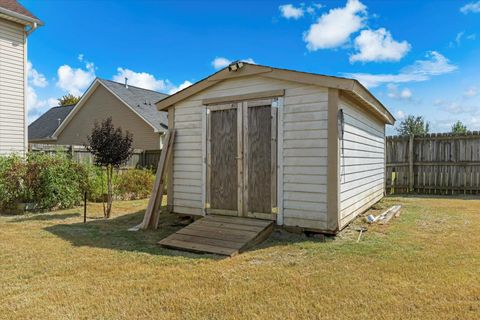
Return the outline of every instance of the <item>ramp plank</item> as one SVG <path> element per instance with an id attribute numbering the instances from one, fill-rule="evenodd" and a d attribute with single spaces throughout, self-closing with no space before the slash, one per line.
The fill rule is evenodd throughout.
<path id="1" fill-rule="evenodd" d="M 159 243 L 160 245 L 171 249 L 190 251 L 201 253 L 210 253 L 229 256 L 233 256 L 245 250 L 249 247 L 265 240 L 271 233 L 273 229 L 273 221 L 259 220 L 248 218 L 237 217 L 217 216 L 211 215 L 196 221 L 173 234 L 163 239 Z"/>

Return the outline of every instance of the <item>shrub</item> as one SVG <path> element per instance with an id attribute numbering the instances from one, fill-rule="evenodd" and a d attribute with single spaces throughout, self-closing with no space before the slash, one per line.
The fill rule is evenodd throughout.
<path id="1" fill-rule="evenodd" d="M 0 208 L 9 209 L 14 209 L 18 204 L 23 202 L 34 203 L 35 207 L 39 209 L 68 208 L 77 204 L 81 201 L 83 192 L 86 186 L 86 173 L 83 167 L 74 162 L 65 154 L 61 153 L 55 154 L 32 153 L 27 156 L 26 160 L 15 155 L 4 157 L 0 157 Z"/>
<path id="2" fill-rule="evenodd" d="M 37 205 L 40 209 L 67 208 L 79 204 L 82 198 L 83 191 L 86 186 L 86 172 L 83 166 L 78 164 L 73 161 L 64 153 L 49 154 L 37 153 L 30 153 L 27 158 L 27 167 L 25 179 L 27 185 L 29 200 Z"/>
<path id="3" fill-rule="evenodd" d="M 116 194 L 118 197 L 124 200 L 131 200 L 147 198 L 151 193 L 155 177 L 151 170 L 143 169 L 130 169 L 124 171 L 117 175 L 116 188 L 115 186 Z"/>
<path id="4" fill-rule="evenodd" d="M 18 203 L 26 201 L 26 193 L 27 193 L 24 179 L 26 171 L 26 165 L 21 158 L 15 155 L 5 157 L 0 157 L 0 208 L 11 209 L 15 208 Z"/>

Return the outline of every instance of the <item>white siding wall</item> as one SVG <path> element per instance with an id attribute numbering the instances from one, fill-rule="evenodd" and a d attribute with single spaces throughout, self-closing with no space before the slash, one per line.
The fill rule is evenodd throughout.
<path id="1" fill-rule="evenodd" d="M 24 64 L 25 36 L 23 26 L 0 18 L 0 155 L 11 153 L 23 153 L 25 150 L 25 102 Z"/>
<path id="2" fill-rule="evenodd" d="M 358 109 L 351 103 L 341 98 L 340 106 L 344 113 L 344 139 L 340 143 L 340 180 L 341 178 L 340 195 L 340 229 L 344 226 L 360 213 L 368 208 L 383 197 L 385 168 L 384 160 L 385 155 L 384 150 L 384 124 L 374 118 L 365 112 Z"/>
<path id="3" fill-rule="evenodd" d="M 286 225 L 316 228 L 326 228 L 326 168 L 327 160 L 326 156 L 327 136 L 327 89 L 293 82 L 282 81 L 259 77 L 245 77 L 224 81 L 175 105 L 175 127 L 177 131 L 174 148 L 173 184 L 174 188 L 174 211 L 179 213 L 192 214 L 202 214 L 202 148 L 201 144 L 202 130 L 202 99 L 216 97 L 236 95 L 280 89 L 285 89 L 284 112 L 284 144 L 283 148 L 284 176 L 284 221 Z"/>

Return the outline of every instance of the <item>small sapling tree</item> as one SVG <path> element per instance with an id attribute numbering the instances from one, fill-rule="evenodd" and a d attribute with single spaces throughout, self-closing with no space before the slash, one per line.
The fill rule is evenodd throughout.
<path id="1" fill-rule="evenodd" d="M 95 164 L 106 169 L 107 183 L 107 202 L 106 209 L 104 205 L 104 215 L 107 219 L 110 217 L 113 199 L 113 188 L 112 179 L 113 181 L 114 168 L 118 169 L 122 165 L 126 163 L 132 155 L 133 151 L 132 145 L 133 137 L 131 133 L 127 131 L 125 135 L 123 135 L 121 127 L 115 128 L 112 122 L 112 118 L 110 117 L 100 122 L 102 123 L 95 122 L 91 135 L 87 137 L 88 141 L 88 150 L 93 154 L 94 158 Z"/>

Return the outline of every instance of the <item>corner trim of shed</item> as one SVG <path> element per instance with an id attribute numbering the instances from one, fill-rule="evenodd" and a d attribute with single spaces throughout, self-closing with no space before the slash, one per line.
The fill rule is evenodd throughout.
<path id="1" fill-rule="evenodd" d="M 331 231 L 338 231 L 340 224 L 339 218 L 340 204 L 340 187 L 339 174 L 340 170 L 339 153 L 339 137 L 338 126 L 339 98 L 339 89 L 328 88 L 328 122 L 327 126 L 328 130 L 327 166 L 328 170 L 327 173 L 327 228 Z"/>

